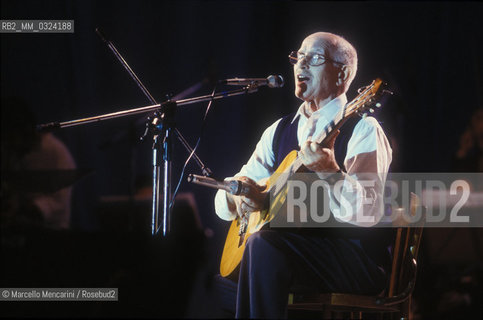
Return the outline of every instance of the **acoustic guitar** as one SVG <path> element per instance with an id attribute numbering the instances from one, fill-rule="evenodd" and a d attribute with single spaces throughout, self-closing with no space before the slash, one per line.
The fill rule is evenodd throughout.
<path id="1" fill-rule="evenodd" d="M 285 158 L 275 172 L 268 178 L 264 192 L 272 195 L 270 203 L 267 208 L 260 211 L 252 212 L 248 217 L 238 217 L 232 221 L 226 240 L 220 265 L 220 274 L 224 277 L 234 276 L 234 272 L 237 268 L 241 261 L 247 240 L 251 235 L 273 220 L 286 201 L 287 193 L 287 182 L 294 173 L 304 170 L 302 162 L 298 156 L 298 151 L 293 149 Z M 360 89 L 356 98 L 344 106 L 341 110 L 335 117 L 333 121 L 328 124 L 316 142 L 322 145 L 332 137 L 348 118 L 357 114 L 362 115 L 362 113 L 368 110 L 373 112 L 372 106 L 380 107 L 377 99 L 383 91 L 384 84 L 381 79 L 376 79 L 369 85 Z M 189 181 L 216 188 L 224 189 L 228 192 L 238 195 L 243 195 L 248 193 L 249 189 L 243 187 L 239 181 L 235 180 L 228 182 L 220 182 L 215 180 L 194 175 L 190 175 Z"/>

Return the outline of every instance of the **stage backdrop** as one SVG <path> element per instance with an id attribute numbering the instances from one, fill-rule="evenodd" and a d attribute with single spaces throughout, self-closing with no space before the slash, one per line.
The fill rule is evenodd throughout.
<path id="1" fill-rule="evenodd" d="M 359 55 L 359 72 L 348 94 L 349 98 L 355 97 L 357 88 L 368 84 L 376 77 L 383 77 L 395 95 L 386 99 L 379 117 L 393 144 L 395 161 L 393 171 L 448 171 L 453 153 L 473 111 L 482 105 L 482 48 L 483 12 L 481 3 L 303 2 L 277 1 L 25 1 L 1 0 L 1 19 L 74 19 L 76 31 L 72 34 L 1 34 L 1 95 L 21 97 L 28 102 L 39 123 L 69 120 L 148 105 L 148 101 L 95 32 L 98 26 L 114 43 L 157 100 L 164 101 L 167 93 L 175 95 L 195 85 L 200 88 L 189 97 L 210 93 L 216 80 L 235 77 L 265 77 L 272 73 L 285 76 L 285 87 L 278 89 L 261 88 L 258 93 L 215 101 L 209 114 L 198 151 L 199 156 L 218 178 L 233 175 L 245 163 L 264 129 L 280 117 L 296 109 L 300 102 L 293 95 L 293 74 L 287 58 L 289 51 L 298 49 L 303 38 L 313 32 L 322 30 L 340 34 L 355 45 Z M 84 230 L 100 229 L 98 212 L 101 196 L 132 195 L 143 186 L 150 186 L 151 164 L 151 141 L 139 143 L 146 114 L 61 130 L 55 133 L 70 149 L 79 168 L 94 169 L 93 173 L 75 184 L 72 220 L 72 227 Z M 214 191 L 190 185 L 183 180 L 179 192 L 194 192 L 203 226 L 214 231 L 213 252 L 219 254 L 227 224 L 216 217 L 213 210 Z M 206 102 L 177 108 L 176 126 L 193 146 L 199 135 Z M 186 151 L 176 141 L 172 182 L 176 182 L 187 156 Z M 185 173 L 200 173 L 199 168 L 191 162 Z"/>

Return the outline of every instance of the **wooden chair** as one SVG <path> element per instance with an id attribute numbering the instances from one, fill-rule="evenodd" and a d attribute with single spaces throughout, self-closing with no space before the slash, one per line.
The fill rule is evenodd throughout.
<path id="1" fill-rule="evenodd" d="M 417 266 L 417 256 L 423 228 L 423 222 L 416 227 L 399 226 L 397 230 L 394 248 L 390 281 L 384 295 L 378 296 L 371 296 L 336 293 L 309 295 L 290 294 L 288 307 L 289 311 L 294 310 L 316 311 L 321 312 L 324 319 L 340 318 L 361 319 L 363 313 L 380 314 L 382 320 L 382 313 L 393 313 L 389 316 L 397 315 L 397 319 L 411 319 L 410 307 L 411 299 L 411 295 L 415 285 Z M 425 210 L 420 204 L 419 197 L 412 192 L 409 212 L 413 217 L 417 212 L 417 210 Z M 403 209 L 398 209 L 397 218 L 394 223 L 400 226 L 405 225 L 402 216 Z"/>

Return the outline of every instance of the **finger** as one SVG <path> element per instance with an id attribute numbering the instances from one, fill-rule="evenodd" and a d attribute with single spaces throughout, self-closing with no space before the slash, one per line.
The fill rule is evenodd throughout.
<path id="1" fill-rule="evenodd" d="M 247 211 L 248 207 L 248 206 L 245 201 L 241 201 L 240 204 L 240 209 L 243 213 Z"/>
<path id="2" fill-rule="evenodd" d="M 236 197 L 239 198 L 235 201 L 236 205 L 236 210 L 239 217 L 242 218 L 245 216 L 245 211 L 243 207 L 243 203 L 240 197 Z"/>
<path id="3" fill-rule="evenodd" d="M 302 157 L 305 158 L 309 155 L 311 151 L 310 146 L 311 141 L 305 141 L 301 147 L 301 150 L 299 152 Z"/>
<path id="4" fill-rule="evenodd" d="M 242 200 L 242 205 L 244 205 L 244 208 L 247 209 L 254 207 L 255 203 L 252 199 L 247 197 L 243 197 Z"/>
<path id="5" fill-rule="evenodd" d="M 266 187 L 266 184 L 258 184 L 258 183 L 254 186 L 261 192 L 265 191 Z"/>
<path id="6" fill-rule="evenodd" d="M 245 176 L 241 176 L 243 177 L 239 177 L 239 180 L 249 184 L 252 185 L 256 185 L 256 182 L 250 178 Z"/>
<path id="7" fill-rule="evenodd" d="M 320 145 L 315 142 L 311 142 L 310 145 L 310 150 L 314 153 L 320 153 Z"/>
<path id="8" fill-rule="evenodd" d="M 265 190 L 266 186 L 267 185 L 261 185 L 256 182 L 253 180 L 249 178 L 244 176 L 245 177 L 241 177 L 237 180 L 239 180 L 249 185 L 254 189 L 253 191 L 257 192 L 261 192 Z"/>

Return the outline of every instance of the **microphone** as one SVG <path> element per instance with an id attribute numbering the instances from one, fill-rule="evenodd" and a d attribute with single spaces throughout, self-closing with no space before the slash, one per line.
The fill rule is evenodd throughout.
<path id="1" fill-rule="evenodd" d="M 217 189 L 222 189 L 234 195 L 249 195 L 251 186 L 248 184 L 238 180 L 220 181 L 208 177 L 192 174 L 190 174 L 187 179 L 189 183 L 190 182 L 201 185 Z"/>
<path id="2" fill-rule="evenodd" d="M 270 75 L 266 78 L 236 78 L 230 79 L 220 80 L 220 83 L 228 85 L 247 86 L 267 86 L 271 88 L 278 88 L 284 86 L 284 78 L 280 75 Z"/>

